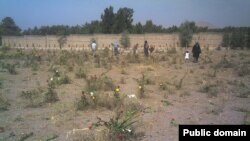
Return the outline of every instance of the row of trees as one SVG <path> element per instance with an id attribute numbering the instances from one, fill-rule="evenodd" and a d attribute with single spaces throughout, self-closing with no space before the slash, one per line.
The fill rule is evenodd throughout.
<path id="1" fill-rule="evenodd" d="M 16 25 L 14 21 L 11 17 L 7 17 L 2 20 L 0 30 L 3 29 L 1 36 L 2 35 L 22 35 L 20 34 L 27 35 L 57 35 L 80 34 L 84 34 L 103 33 L 108 34 L 112 33 L 117 34 L 124 32 L 122 31 L 127 31 L 130 33 L 140 34 L 147 33 L 170 33 L 179 32 L 179 28 L 177 26 L 173 26 L 168 28 L 164 28 L 163 26 L 154 24 L 152 20 L 148 20 L 144 25 L 140 22 L 133 24 L 133 13 L 134 13 L 133 9 L 125 7 L 126 8 L 121 8 L 115 13 L 112 6 L 108 7 L 108 9 L 107 7 L 101 15 L 101 21 L 96 20 L 94 21 L 88 22 L 82 25 L 71 26 L 65 25 L 61 25 L 43 26 L 39 27 L 29 28 L 21 32 L 20 28 Z M 203 27 L 197 29 L 198 32 L 203 31 L 207 31 L 207 27 L 201 28 Z"/>
<path id="2" fill-rule="evenodd" d="M 0 26 L 0 43 L 1 41 L 1 36 L 4 35 L 56 35 L 63 36 L 71 34 L 89 34 L 100 33 L 109 34 L 113 33 L 115 34 L 124 33 L 128 34 L 129 33 L 139 34 L 150 33 L 179 33 L 180 36 L 181 46 L 185 47 L 189 45 L 192 39 L 192 34 L 200 32 L 215 32 L 224 33 L 222 46 L 229 47 L 241 47 L 250 46 L 250 27 L 227 27 L 219 29 L 209 29 L 206 27 L 197 27 L 194 22 L 186 21 L 182 23 L 179 27 L 175 26 L 169 27 L 170 28 L 165 28 L 160 25 L 155 25 L 152 20 L 148 20 L 144 25 L 139 22 L 133 25 L 133 15 L 134 11 L 130 8 L 121 8 L 115 13 L 112 6 L 111 6 L 103 10 L 105 11 L 101 15 L 101 21 L 96 20 L 89 23 L 88 22 L 83 25 L 70 26 L 64 25 L 59 25 L 45 26 L 30 28 L 21 32 L 21 30 L 16 24 L 14 20 L 10 17 L 6 17 L 1 21 Z"/>
<path id="3" fill-rule="evenodd" d="M 223 34 L 223 39 L 222 46 L 227 47 L 233 48 L 237 48 L 239 47 L 241 48 L 246 47 L 250 48 L 250 28 L 231 28 L 230 30 L 226 30 Z"/>

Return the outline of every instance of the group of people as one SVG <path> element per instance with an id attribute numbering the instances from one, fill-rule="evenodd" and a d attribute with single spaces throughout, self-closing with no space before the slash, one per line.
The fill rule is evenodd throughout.
<path id="1" fill-rule="evenodd" d="M 200 46 L 198 42 L 196 42 L 192 49 L 192 52 L 194 60 L 193 62 L 196 63 L 198 62 L 199 56 L 201 52 L 201 50 Z M 149 45 L 147 41 L 147 39 L 144 43 L 144 53 L 145 57 L 147 57 L 153 52 L 155 48 L 152 46 L 149 47 Z M 116 57 L 119 53 L 119 44 L 116 40 L 112 45 L 113 47 L 114 54 Z M 93 40 L 91 44 L 91 47 L 92 51 L 94 57 L 97 49 L 97 45 L 95 41 Z M 189 59 L 189 54 L 190 54 L 188 50 L 186 50 L 185 52 L 184 59 L 185 57 L 185 61 L 186 63 Z"/>
<path id="2" fill-rule="evenodd" d="M 201 52 L 201 50 L 200 46 L 198 42 L 196 42 L 192 49 L 193 58 L 194 58 L 193 62 L 196 63 L 197 63 Z M 185 61 L 186 63 L 189 59 L 189 52 L 187 49 L 185 52 L 184 59 L 185 57 Z"/>
<path id="3" fill-rule="evenodd" d="M 154 47 L 152 46 L 149 47 L 149 45 L 147 41 L 147 39 L 144 43 L 144 53 L 145 57 L 148 57 L 150 53 L 151 54 L 154 50 Z"/>
<path id="4" fill-rule="evenodd" d="M 116 57 L 119 53 L 119 44 L 116 40 L 114 43 L 112 43 L 114 54 Z M 91 44 L 91 48 L 93 55 L 94 57 L 97 49 L 97 45 L 95 40 L 93 40 Z"/>

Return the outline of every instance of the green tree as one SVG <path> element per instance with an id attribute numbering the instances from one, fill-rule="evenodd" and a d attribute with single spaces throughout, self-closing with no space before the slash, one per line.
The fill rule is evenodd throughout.
<path id="1" fill-rule="evenodd" d="M 85 24 L 84 29 L 84 33 L 90 34 L 97 33 L 101 33 L 101 23 L 100 22 L 96 20 L 97 21 L 92 21 L 90 24 L 88 23 Z"/>
<path id="2" fill-rule="evenodd" d="M 126 31 L 125 30 L 122 34 L 120 41 L 120 44 L 125 48 L 131 47 L 130 46 L 130 42 L 129 33 Z"/>
<path id="3" fill-rule="evenodd" d="M 144 33 L 142 24 L 139 22 L 134 26 L 133 32 L 137 34 L 141 34 Z"/>
<path id="4" fill-rule="evenodd" d="M 148 33 L 152 33 L 154 30 L 154 25 L 152 21 L 153 20 L 149 20 L 145 22 L 147 23 L 144 25 L 144 31 Z"/>
<path id="5" fill-rule="evenodd" d="M 180 31 L 179 36 L 182 48 L 183 47 L 189 46 L 190 42 L 191 43 L 194 32 L 195 34 L 196 28 L 195 22 L 192 22 L 186 21 L 180 25 L 179 29 Z"/>
<path id="6" fill-rule="evenodd" d="M 6 17 L 3 19 L 2 20 L 0 24 L 0 45 L 2 45 L 2 36 L 5 35 L 10 35 L 8 36 L 15 35 L 20 35 L 21 29 L 16 25 L 14 20 L 10 17 Z"/>
<path id="7" fill-rule="evenodd" d="M 244 31 L 243 31 L 239 29 L 235 29 L 232 34 L 231 46 L 233 49 L 238 47 L 243 48 L 244 46 L 244 40 L 245 36 L 244 38 L 245 34 Z"/>
<path id="8" fill-rule="evenodd" d="M 249 50 L 250 48 L 250 27 L 248 27 L 246 38 L 246 46 Z"/>
<path id="9" fill-rule="evenodd" d="M 1 35 L 20 35 L 21 30 L 16 24 L 14 20 L 10 17 L 6 17 L 1 21 L 0 28 Z"/>
<path id="10" fill-rule="evenodd" d="M 231 41 L 230 37 L 230 33 L 229 32 L 225 32 L 223 35 L 222 46 L 225 47 L 229 47 L 230 45 L 230 39 Z"/>
<path id="11" fill-rule="evenodd" d="M 101 14 L 101 18 L 102 22 L 101 20 L 102 29 L 103 33 L 112 33 L 113 26 L 115 21 L 115 15 L 113 11 L 113 7 L 111 5 L 110 7 L 105 9 L 103 14 Z"/>
<path id="12" fill-rule="evenodd" d="M 134 13 L 133 9 L 129 8 L 125 8 L 127 7 L 123 8 L 120 8 L 117 12 L 117 14 L 115 14 L 115 21 L 113 29 L 114 34 L 115 33 L 120 33 L 124 31 L 125 30 L 130 31 L 132 30 L 133 14 Z"/>

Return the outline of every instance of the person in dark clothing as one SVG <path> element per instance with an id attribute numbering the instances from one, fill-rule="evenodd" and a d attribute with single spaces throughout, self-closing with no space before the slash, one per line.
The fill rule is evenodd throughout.
<path id="1" fill-rule="evenodd" d="M 194 59 L 195 64 L 197 61 L 198 63 L 199 56 L 201 52 L 201 50 L 200 46 L 198 42 L 195 42 L 197 43 L 193 46 L 192 51 Z"/>
<path id="2" fill-rule="evenodd" d="M 147 58 L 149 54 L 149 46 L 147 41 L 145 41 L 144 44 L 144 54 Z"/>

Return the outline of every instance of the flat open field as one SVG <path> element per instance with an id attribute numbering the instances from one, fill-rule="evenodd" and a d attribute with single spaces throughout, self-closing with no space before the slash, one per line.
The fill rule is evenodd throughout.
<path id="1" fill-rule="evenodd" d="M 192 58 L 186 63 L 184 59 L 184 50 L 172 48 L 165 52 L 155 51 L 146 59 L 141 51 L 136 54 L 123 52 L 117 57 L 113 56 L 112 52 L 106 49 L 98 51 L 94 58 L 90 52 L 83 51 L 45 50 L 20 50 L 3 48 L 0 53 L 0 141 L 46 141 L 50 140 L 61 141 L 79 141 L 86 140 L 90 141 L 121 140 L 166 141 L 178 141 L 178 124 L 250 124 L 250 50 L 203 49 L 198 63 L 193 63 Z M 121 86 L 118 98 L 114 95 L 116 86 Z M 123 121 L 127 124 L 116 127 L 111 125 Z M 85 95 L 81 96 L 84 90 Z"/>

